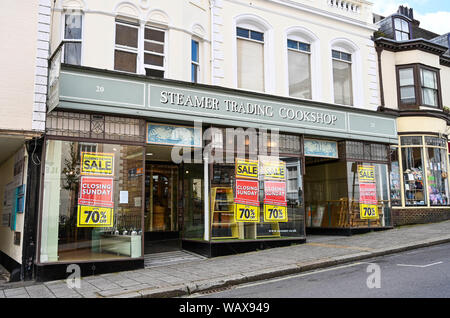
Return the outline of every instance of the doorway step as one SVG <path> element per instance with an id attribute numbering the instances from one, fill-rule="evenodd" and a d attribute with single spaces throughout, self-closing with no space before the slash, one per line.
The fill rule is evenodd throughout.
<path id="1" fill-rule="evenodd" d="M 165 252 L 161 253 L 147 254 L 144 255 L 144 264 L 145 268 L 149 268 L 176 264 L 199 261 L 207 258 L 184 250 L 179 250 L 177 251 Z"/>

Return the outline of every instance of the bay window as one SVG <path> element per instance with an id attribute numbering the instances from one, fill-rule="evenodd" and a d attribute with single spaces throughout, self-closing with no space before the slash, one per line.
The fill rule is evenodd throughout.
<path id="1" fill-rule="evenodd" d="M 439 70 L 420 64 L 412 64 L 410 65 L 403 65 L 397 66 L 397 77 L 398 101 L 400 109 L 414 108 L 416 109 L 420 106 L 424 106 L 438 108 L 442 108 L 442 104 L 440 94 L 440 83 Z"/>

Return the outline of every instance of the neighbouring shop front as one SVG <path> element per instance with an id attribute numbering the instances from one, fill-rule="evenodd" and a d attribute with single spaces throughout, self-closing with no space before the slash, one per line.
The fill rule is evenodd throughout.
<path id="1" fill-rule="evenodd" d="M 448 140 L 446 135 L 447 127 L 447 121 L 445 117 L 437 112 L 426 113 L 417 111 L 414 116 L 399 116 L 398 121 L 399 144 L 391 147 L 391 158 L 392 168 L 390 178 L 392 212 L 394 225 L 400 225 L 437 222 L 450 219 L 449 186 L 448 170 L 449 172 Z"/>
<path id="2" fill-rule="evenodd" d="M 398 144 L 395 116 L 369 111 L 215 87 L 74 66 L 62 65 L 51 84 L 51 95 L 43 153 L 43 172 L 37 260 L 38 278 L 65 277 L 68 264 L 79 264 L 84 275 L 102 272 L 144 267 L 145 255 L 182 248 L 210 257 L 244 251 L 304 242 L 307 231 L 315 229 L 349 230 L 391 227 L 389 178 L 390 172 L 390 146 Z"/>

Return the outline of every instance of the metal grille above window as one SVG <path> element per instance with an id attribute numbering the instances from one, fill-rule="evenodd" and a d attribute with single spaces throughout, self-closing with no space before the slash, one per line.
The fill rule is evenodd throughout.
<path id="1" fill-rule="evenodd" d="M 383 144 L 379 144 L 363 142 L 353 141 L 347 141 L 341 142 L 340 149 L 345 150 L 345 160 L 365 161 L 389 162 L 388 153 L 388 146 Z M 343 143 L 346 146 L 342 146 Z"/>
<path id="2" fill-rule="evenodd" d="M 48 135 L 92 139 L 111 140 L 118 141 L 137 142 L 141 143 L 145 142 L 145 120 L 139 119 L 101 115 L 64 112 L 51 112 L 47 117 L 46 131 Z"/>

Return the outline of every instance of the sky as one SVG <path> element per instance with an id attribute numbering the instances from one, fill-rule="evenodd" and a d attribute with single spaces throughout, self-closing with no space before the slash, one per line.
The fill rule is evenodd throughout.
<path id="1" fill-rule="evenodd" d="M 403 5 L 414 9 L 414 18 L 421 22 L 420 27 L 429 30 L 438 34 L 450 33 L 450 0 L 368 0 L 374 4 L 373 8 L 373 12 L 383 16 L 387 16 L 398 11 L 398 6 Z"/>

